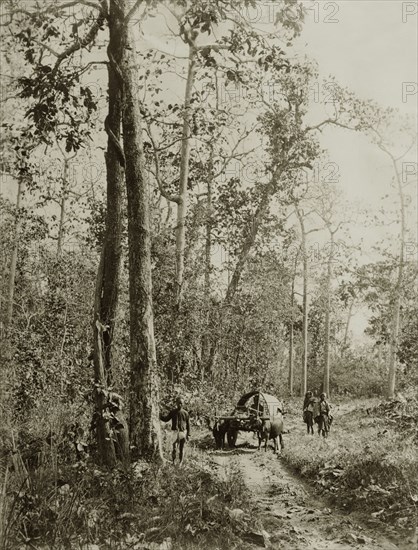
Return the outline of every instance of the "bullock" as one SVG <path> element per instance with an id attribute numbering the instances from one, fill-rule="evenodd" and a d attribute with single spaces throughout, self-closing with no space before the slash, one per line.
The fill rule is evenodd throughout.
<path id="1" fill-rule="evenodd" d="M 273 439 L 274 447 L 274 453 L 276 453 L 278 449 L 278 441 L 280 442 L 280 446 L 279 453 L 284 447 L 283 439 L 282 435 L 284 432 L 283 418 L 281 416 L 277 416 L 272 420 L 264 419 L 260 419 L 260 418 L 256 420 L 256 429 L 259 443 L 258 450 L 260 450 L 262 441 L 266 442 L 264 443 L 265 451 L 267 451 L 268 441 Z"/>
<path id="2" fill-rule="evenodd" d="M 222 418 L 214 418 L 206 417 L 206 421 L 208 428 L 212 431 L 213 437 L 214 435 L 216 449 L 224 449 L 225 445 L 225 437 L 228 433 L 229 429 L 229 420 Z"/>
<path id="3" fill-rule="evenodd" d="M 216 419 L 212 431 L 213 435 L 215 439 L 216 449 L 224 449 L 225 445 L 225 436 L 227 433 L 229 426 L 228 420 L 220 419 Z"/>

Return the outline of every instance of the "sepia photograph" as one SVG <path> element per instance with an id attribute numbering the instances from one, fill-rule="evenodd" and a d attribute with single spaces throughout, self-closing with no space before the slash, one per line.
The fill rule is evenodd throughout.
<path id="1" fill-rule="evenodd" d="M 0 550 L 418 550 L 418 0 L 0 0 Z"/>

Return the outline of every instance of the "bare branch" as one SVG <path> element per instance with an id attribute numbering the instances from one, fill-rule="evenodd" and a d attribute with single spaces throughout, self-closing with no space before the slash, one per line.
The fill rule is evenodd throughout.
<path id="1" fill-rule="evenodd" d="M 76 40 L 74 43 L 61 53 L 59 54 L 56 62 L 54 67 L 52 71 L 52 76 L 55 75 L 62 61 L 77 51 L 87 46 L 93 42 L 99 31 L 101 27 L 104 23 L 108 14 L 107 4 L 106 0 L 101 0 L 101 9 L 95 21 L 87 33 L 84 38 Z"/>
<path id="2" fill-rule="evenodd" d="M 157 148 L 157 151 L 160 152 L 165 150 L 169 148 L 175 144 L 179 142 L 183 141 L 184 138 L 178 138 L 176 139 L 170 143 L 164 146 L 161 146 Z"/>
<path id="3" fill-rule="evenodd" d="M 33 39 L 33 42 L 45 49 L 49 51 L 50 53 L 56 57 L 59 57 L 60 53 L 55 50 L 48 45 L 35 39 Z"/>
<path id="4" fill-rule="evenodd" d="M 398 161 L 405 157 L 416 143 L 416 137 L 414 137 L 414 138 L 411 143 L 411 144 L 405 152 L 394 160 Z"/>
<path id="5" fill-rule="evenodd" d="M 90 69 L 90 67 L 97 65 L 103 65 L 108 66 L 110 62 L 102 60 L 104 61 L 92 61 L 88 63 L 85 67 L 78 72 L 79 77 L 80 76 Z"/>
<path id="6" fill-rule="evenodd" d="M 25 15 L 30 18 L 33 18 L 48 13 L 61 11 L 73 6 L 80 5 L 84 5 L 100 11 L 102 8 L 101 4 L 88 0 L 72 0 L 74 1 L 64 2 L 60 4 L 55 3 L 44 10 L 32 12 L 22 8 L 17 8 L 13 10 L 6 12 L 0 14 L 0 18 L 3 17 L 10 17 L 10 20 L 4 23 L 0 23 L 0 26 L 7 26 L 11 24 L 15 15 Z"/>
<path id="7" fill-rule="evenodd" d="M 326 125 L 330 124 L 346 129 L 351 130 L 355 130 L 355 128 L 349 126 L 339 122 L 335 119 L 327 119 L 314 126 L 308 127 L 305 128 L 305 133 L 313 130 L 317 130 L 322 131 L 321 128 Z"/>
<path id="8" fill-rule="evenodd" d="M 159 154 L 159 148 L 157 148 L 149 123 L 147 123 L 148 131 L 147 132 L 153 148 L 153 152 L 155 168 L 155 176 L 157 183 L 159 189 L 162 196 L 168 201 L 174 202 L 179 204 L 180 198 L 178 195 L 172 195 L 165 190 L 162 180 L 161 173 Z"/>
<path id="9" fill-rule="evenodd" d="M 250 153 L 259 147 L 256 147 L 246 153 L 236 155 L 236 151 L 238 147 L 242 142 L 245 139 L 253 132 L 259 123 L 256 123 L 253 127 L 246 131 L 240 136 L 235 145 L 232 149 L 230 155 L 226 157 L 221 167 L 215 175 L 214 173 L 214 178 L 218 177 L 223 171 L 227 165 L 231 160 Z"/>
<path id="10" fill-rule="evenodd" d="M 149 48 L 142 51 L 145 52 L 146 52 L 151 50 L 157 52 L 161 53 L 167 56 L 167 57 L 171 57 L 177 59 L 181 59 L 188 60 L 188 56 L 183 56 L 177 55 L 173 53 L 162 50 L 158 48 L 152 47 L 154 48 Z"/>
<path id="11" fill-rule="evenodd" d="M 136 0 L 135 4 L 134 5 L 129 11 L 125 18 L 124 23 L 125 28 L 128 26 L 129 22 L 139 7 L 143 0 Z"/>
<path id="12" fill-rule="evenodd" d="M 209 48 L 217 52 L 222 50 L 226 50 L 230 48 L 231 47 L 227 44 L 209 44 L 207 45 L 195 46 L 196 51 L 201 51 Z"/>

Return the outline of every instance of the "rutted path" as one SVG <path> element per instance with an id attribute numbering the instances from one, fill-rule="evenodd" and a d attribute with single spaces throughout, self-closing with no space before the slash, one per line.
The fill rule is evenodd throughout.
<path id="1" fill-rule="evenodd" d="M 283 461 L 271 452 L 265 453 L 245 446 L 234 451 L 214 452 L 211 457 L 221 474 L 229 465 L 236 464 L 242 473 L 246 485 L 251 493 L 255 510 L 262 523 L 262 527 L 265 532 L 264 540 L 260 537 L 259 546 L 269 547 L 276 550 L 352 550 L 359 548 L 366 550 L 416 550 L 417 546 L 413 543 L 393 544 L 381 533 L 378 525 L 374 528 L 363 526 L 357 523 L 354 515 L 346 515 L 336 510 L 331 510 L 321 498 L 315 495 L 313 490 L 287 471 Z"/>

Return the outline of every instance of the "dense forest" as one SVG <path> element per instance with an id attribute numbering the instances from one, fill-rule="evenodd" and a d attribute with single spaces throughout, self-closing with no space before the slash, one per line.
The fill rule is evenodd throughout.
<path id="1" fill-rule="evenodd" d="M 308 13 L 306 2 L 276 1 L 269 25 L 260 30 L 246 14 L 257 8 L 253 0 L 139 0 L 3 1 L 1 3 L 1 67 L 0 212 L 1 244 L 0 315 L 1 467 L 3 504 L 0 508 L 2 548 L 80 548 L 101 540 L 101 548 L 114 547 L 133 520 L 127 512 L 113 533 L 109 509 L 105 536 L 98 505 L 84 517 L 77 499 L 103 499 L 122 511 L 122 497 L 137 494 L 150 506 L 156 488 L 143 482 L 150 464 L 158 466 L 167 505 L 181 492 L 181 474 L 164 471 L 165 437 L 158 417 L 181 394 L 196 429 L 202 430 L 216 414 L 228 412 L 241 394 L 260 387 L 290 404 L 300 402 L 308 389 L 326 393 L 332 399 L 391 399 L 393 403 L 415 401 L 418 378 L 418 311 L 416 209 L 416 120 L 390 106 L 363 98 L 332 77 L 322 81 L 316 61 L 297 49 Z M 379 164 L 382 194 L 369 207 L 352 200 L 341 182 L 340 166 L 329 157 L 322 135 L 346 135 L 372 149 Z M 194 470 L 189 476 L 192 492 L 205 485 Z M 40 489 L 53 479 L 54 495 Z M 365 326 L 360 335 L 356 326 L 360 318 Z M 225 493 L 225 503 L 239 497 Z M 225 548 L 236 546 L 228 537 Z M 83 482 L 80 494 L 72 488 Z"/>

